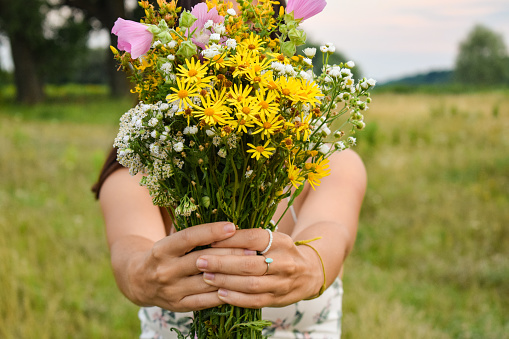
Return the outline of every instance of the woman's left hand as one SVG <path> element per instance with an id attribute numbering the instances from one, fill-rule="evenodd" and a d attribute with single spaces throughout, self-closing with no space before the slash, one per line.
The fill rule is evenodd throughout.
<path id="1" fill-rule="evenodd" d="M 324 281 L 321 263 L 317 254 L 307 246 L 296 246 L 290 236 L 277 232 L 273 232 L 273 239 L 271 247 L 263 256 L 203 255 L 199 257 L 196 263 L 199 270 L 204 272 L 203 277 L 206 283 L 219 288 L 218 293 L 219 298 L 226 303 L 237 306 L 249 308 L 278 307 L 289 305 L 298 301 L 317 295 Z M 269 242 L 269 231 L 262 229 L 248 229 L 246 230 L 239 230 L 231 238 L 212 244 L 213 247 L 241 248 L 261 252 L 266 248 Z M 270 263 L 265 262 L 266 258 L 273 259 Z"/>

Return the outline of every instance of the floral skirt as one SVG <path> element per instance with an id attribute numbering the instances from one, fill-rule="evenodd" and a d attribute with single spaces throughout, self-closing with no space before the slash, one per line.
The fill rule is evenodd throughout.
<path id="1" fill-rule="evenodd" d="M 339 277 L 320 297 L 312 300 L 306 300 L 281 308 L 264 308 L 262 312 L 263 319 L 272 321 L 272 325 L 264 330 L 264 334 L 274 339 L 301 338 L 324 339 L 338 339 L 341 334 L 342 302 L 343 290 L 341 281 Z M 142 332 L 140 339 L 170 339 L 177 338 L 176 332 L 170 330 L 177 327 L 183 333 L 187 333 L 192 322 L 192 312 L 182 313 L 171 312 L 157 307 L 145 307 L 140 309 L 139 314 Z"/>

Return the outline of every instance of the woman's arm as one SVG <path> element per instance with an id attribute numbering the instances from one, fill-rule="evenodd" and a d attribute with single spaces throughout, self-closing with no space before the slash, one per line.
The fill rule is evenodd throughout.
<path id="1" fill-rule="evenodd" d="M 103 184 L 99 197 L 105 221 L 107 238 L 110 249 L 113 272 L 119 288 L 127 298 L 138 305 L 149 306 L 159 306 L 172 311 L 185 311 L 203 309 L 219 305 L 223 303 L 218 297 L 217 288 L 206 284 L 195 265 L 196 260 L 202 254 L 229 255 L 255 254 L 243 249 L 210 249 L 188 253 L 197 246 L 201 246 L 226 239 L 235 233 L 234 225 L 227 222 L 221 222 L 201 225 L 167 236 L 164 223 L 158 207 L 153 205 L 147 190 L 139 185 L 139 176 L 131 177 L 126 169 L 121 169 L 111 174 Z"/>
<path id="2" fill-rule="evenodd" d="M 275 261 L 270 264 L 268 274 L 264 274 L 267 266 L 262 255 L 241 259 L 235 257 L 221 258 L 210 255 L 201 256 L 196 265 L 205 273 L 203 277 L 210 284 L 219 288 L 219 296 L 224 302 L 245 307 L 283 306 L 317 295 L 323 283 L 323 276 L 321 262 L 316 252 L 308 246 L 295 246 L 294 241 L 321 238 L 310 243 L 320 254 L 324 264 L 328 287 L 338 275 L 348 254 L 352 249 L 357 231 L 358 218 L 367 183 L 365 167 L 356 152 L 348 150 L 330 156 L 331 175 L 322 179 L 321 186 L 309 191 L 298 214 L 298 221 L 291 236 L 275 232 L 272 246 L 266 255 Z M 266 231 L 259 229 L 237 231 L 236 235 L 213 246 L 247 248 L 251 250 L 261 251 L 267 246 L 268 236 Z"/>

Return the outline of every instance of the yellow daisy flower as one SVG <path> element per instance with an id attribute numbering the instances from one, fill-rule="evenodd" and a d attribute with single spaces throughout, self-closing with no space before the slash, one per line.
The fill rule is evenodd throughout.
<path id="1" fill-rule="evenodd" d="M 275 149 L 274 147 L 266 147 L 270 144 L 270 140 L 266 140 L 268 141 L 262 146 L 255 146 L 251 143 L 247 143 L 247 145 L 252 148 L 246 151 L 248 153 L 253 153 L 251 157 L 252 158 L 256 158 L 256 160 L 259 160 L 261 155 L 268 159 L 272 154 L 272 151 L 276 150 Z"/>
<path id="2" fill-rule="evenodd" d="M 187 108 L 193 105 L 191 99 L 194 97 L 199 96 L 198 90 L 194 84 L 188 82 L 184 82 L 182 79 L 178 78 L 176 80 L 177 84 L 177 88 L 173 87 L 172 86 L 171 91 L 175 92 L 175 93 L 167 95 L 166 100 L 169 102 L 173 102 L 178 100 L 178 104 L 179 108 Z"/>
<path id="3" fill-rule="evenodd" d="M 254 120 L 254 122 L 260 127 L 252 133 L 255 134 L 261 133 L 262 141 L 266 135 L 269 137 L 282 127 L 283 122 L 284 124 L 284 119 L 279 120 L 280 116 L 278 115 L 275 114 L 271 115 L 261 115 L 260 120 Z"/>
<path id="4" fill-rule="evenodd" d="M 234 67 L 236 71 L 233 71 L 233 77 L 238 77 L 236 76 L 242 75 L 249 71 L 250 67 L 258 61 L 259 57 L 249 50 L 245 48 L 242 48 L 242 46 L 237 46 L 236 54 L 231 57 L 226 63 L 229 67 Z"/>
<path id="5" fill-rule="evenodd" d="M 232 120 L 227 123 L 234 129 L 237 129 L 238 132 L 248 133 L 247 128 L 252 128 L 254 125 L 252 119 L 248 116 L 237 115 L 237 120 Z"/>
<path id="6" fill-rule="evenodd" d="M 263 115 L 269 115 L 278 113 L 279 107 L 278 103 L 276 102 L 277 96 L 273 91 L 267 91 L 261 90 L 256 92 L 256 101 L 259 112 Z"/>
<path id="7" fill-rule="evenodd" d="M 298 94 L 302 89 L 302 84 L 300 80 L 292 77 L 288 78 L 284 77 L 280 77 L 276 82 L 278 86 L 278 90 L 281 94 L 283 96 L 288 98 L 294 102 L 300 101 L 302 98 Z"/>
<path id="8" fill-rule="evenodd" d="M 264 42 L 256 35 L 252 32 L 251 32 L 248 38 L 247 38 L 242 41 L 240 45 L 253 52 L 259 53 L 260 52 L 264 50 Z"/>
<path id="9" fill-rule="evenodd" d="M 303 113 L 301 113 L 300 117 L 300 121 L 295 121 L 293 125 L 294 125 L 293 128 L 294 132 L 297 136 L 297 140 L 301 140 L 301 136 L 302 134 L 302 141 L 306 141 L 309 135 L 310 128 L 309 124 L 312 116 L 312 114 L 308 114 L 304 119 Z"/>
<path id="10" fill-rule="evenodd" d="M 247 85 L 243 88 L 242 82 L 240 85 L 234 84 L 233 87 L 230 87 L 229 94 L 229 98 L 228 100 L 231 104 L 236 105 L 240 104 L 244 101 L 249 98 L 249 94 L 250 94 L 252 90 L 251 86 Z"/>
<path id="11" fill-rule="evenodd" d="M 177 75 L 183 78 L 185 82 L 197 82 L 204 78 L 207 74 L 208 68 L 206 64 L 202 64 L 200 60 L 196 60 L 196 63 L 194 58 L 184 60 L 186 63 L 186 68 L 184 65 L 180 65 L 177 70 L 178 71 Z"/>
<path id="12" fill-rule="evenodd" d="M 259 108 L 255 99 L 251 97 L 241 102 L 236 104 L 237 113 L 236 114 L 244 117 L 248 116 L 252 116 L 258 113 L 259 113 Z"/>
<path id="13" fill-rule="evenodd" d="M 301 185 L 305 179 L 304 177 L 300 175 L 301 171 L 290 161 L 287 169 L 288 175 L 288 177 L 292 184 L 296 189 Z"/>
<path id="14" fill-rule="evenodd" d="M 227 123 L 230 118 L 229 113 L 230 109 L 225 105 L 224 98 L 224 89 L 220 94 L 214 91 L 206 97 L 201 97 L 202 106 L 193 105 L 194 109 L 194 116 L 198 118 L 205 123 L 209 125 L 213 125 L 218 124 L 223 125 Z"/>
<path id="15" fill-rule="evenodd" d="M 306 82 L 301 79 L 300 78 L 300 82 L 301 84 L 300 89 L 297 94 L 297 96 L 301 102 L 308 103 L 314 106 L 315 104 L 320 103 L 320 102 L 321 101 L 316 98 L 323 96 L 322 92 L 321 91 L 315 82 Z"/>
<path id="16" fill-rule="evenodd" d="M 307 175 L 307 179 L 311 186 L 315 189 L 314 185 L 319 186 L 321 182 L 320 180 L 324 177 L 330 175 L 330 171 L 328 163 L 330 161 L 327 159 L 320 158 L 317 163 L 306 163 L 305 168 L 311 171 Z"/>

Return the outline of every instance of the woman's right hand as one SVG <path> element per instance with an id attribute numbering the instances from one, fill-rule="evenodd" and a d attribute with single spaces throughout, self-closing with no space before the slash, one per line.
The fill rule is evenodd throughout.
<path id="1" fill-rule="evenodd" d="M 234 235 L 236 230 L 234 225 L 230 222 L 217 222 L 194 226 L 179 232 L 174 233 L 154 243 L 148 251 L 139 251 L 132 257 L 127 266 L 127 283 L 132 301 L 141 306 L 158 306 L 168 310 L 180 312 L 203 309 L 217 306 L 225 303 L 218 298 L 217 288 L 204 282 L 202 274 L 195 264 L 198 258 L 203 255 L 256 255 L 256 252 L 242 249 L 224 248 L 212 248 L 191 252 L 195 247 L 208 245 L 228 238 Z"/>

